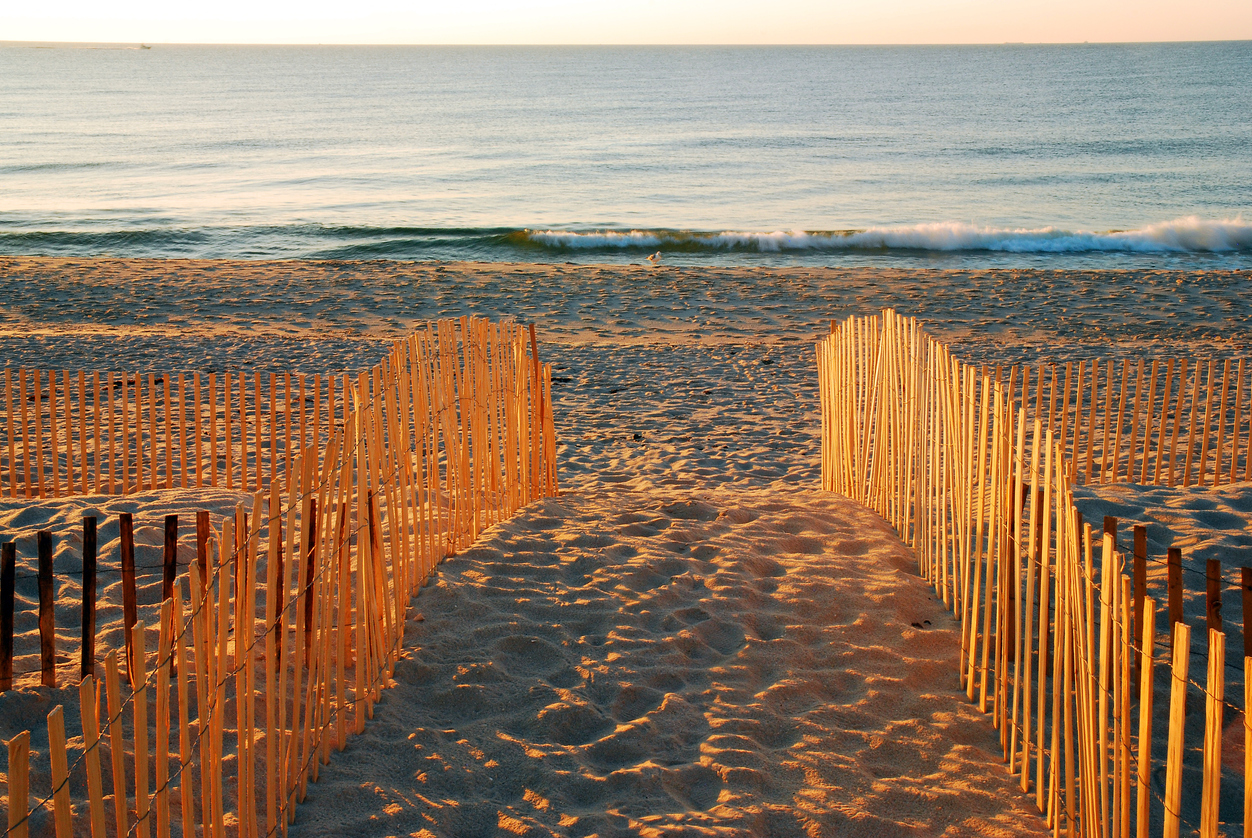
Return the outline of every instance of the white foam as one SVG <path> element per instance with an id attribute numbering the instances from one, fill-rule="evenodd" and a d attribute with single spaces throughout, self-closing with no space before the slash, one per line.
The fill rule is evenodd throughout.
<path id="1" fill-rule="evenodd" d="M 1252 224 L 1240 218 L 1212 220 L 1189 216 L 1132 230 L 1099 232 L 1056 228 L 1001 228 L 949 222 L 874 227 L 859 231 L 829 232 L 788 231 L 758 232 L 728 231 L 709 233 L 663 230 L 643 230 L 582 232 L 555 230 L 527 231 L 528 238 L 541 245 L 557 248 L 582 249 L 676 248 L 683 250 L 719 250 L 738 249 L 774 252 L 797 250 L 874 250 L 991 251 L 1021 253 L 1133 252 L 1148 253 L 1227 252 L 1252 251 Z"/>

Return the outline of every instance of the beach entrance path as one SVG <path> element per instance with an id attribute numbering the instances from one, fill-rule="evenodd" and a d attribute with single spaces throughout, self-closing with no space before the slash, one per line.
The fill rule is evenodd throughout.
<path id="1" fill-rule="evenodd" d="M 559 376 L 570 381 L 557 390 L 565 494 L 533 505 L 445 564 L 418 599 L 393 687 L 385 691 L 365 732 L 331 760 L 298 812 L 294 836 L 699 835 L 1023 835 L 1048 831 L 998 758 L 998 735 L 957 688 L 958 625 L 916 573 L 913 558 L 881 518 L 818 488 L 816 427 L 809 346 L 769 347 L 555 348 Z"/>

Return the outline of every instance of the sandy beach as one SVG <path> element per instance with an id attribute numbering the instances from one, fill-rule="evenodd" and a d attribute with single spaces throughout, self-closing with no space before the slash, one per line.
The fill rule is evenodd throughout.
<path id="1" fill-rule="evenodd" d="M 373 364 L 385 344 L 432 317 L 472 314 L 536 323 L 544 359 L 552 361 L 562 496 L 533 505 L 448 562 L 419 597 L 406 636 L 407 654 L 366 731 L 324 769 L 298 814 L 294 835 L 443 836 L 514 835 L 1018 835 L 1049 831 L 998 757 L 998 733 L 957 688 L 957 625 L 917 574 L 908 551 L 879 517 L 820 489 L 814 341 L 830 320 L 891 307 L 920 318 L 964 359 L 994 363 L 1062 361 L 1099 356 L 1236 355 L 1252 350 L 1249 272 L 771 269 L 370 262 L 237 262 L 1 257 L 0 262 L 0 357 L 9 366 L 131 370 L 267 368 L 323 372 Z M 1228 564 L 1252 564 L 1252 489 L 1244 482 L 1213 492 L 1140 487 L 1085 489 L 1079 504 L 1090 521 L 1106 514 L 1148 524 L 1153 553 L 1182 545 L 1190 563 L 1220 555 Z M 152 515 L 232 508 L 236 495 L 168 492 L 145 496 L 0 503 L 0 532 L 32 563 L 34 530 L 51 527 L 66 535 L 57 557 L 72 574 L 73 528 L 89 506 L 103 516 L 140 509 Z M 29 677 L 0 698 L 0 736 L 9 737 L 73 691 L 39 689 Z M 104 587 L 100 620 L 118 619 L 120 594 Z M 116 526 L 101 533 L 101 562 L 116 561 Z M 34 626 L 18 638 L 18 656 L 37 653 Z M 34 602 L 32 586 L 18 589 L 19 611 Z M 67 575 L 58 595 L 73 600 L 74 578 Z M 141 587 L 141 603 L 154 604 L 156 591 Z"/>

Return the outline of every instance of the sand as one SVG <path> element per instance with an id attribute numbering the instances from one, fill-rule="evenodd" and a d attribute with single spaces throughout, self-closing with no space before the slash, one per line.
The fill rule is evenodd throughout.
<path id="1" fill-rule="evenodd" d="M 907 551 L 878 517 L 818 489 L 819 447 L 812 341 L 830 320 L 891 305 L 920 317 L 970 361 L 1033 362 L 1122 353 L 1246 353 L 1252 342 L 1248 273 L 835 270 L 370 263 L 261 263 L 0 258 L 0 355 L 8 365 L 211 370 L 239 366 L 320 371 L 368 365 L 387 342 L 427 318 L 474 313 L 537 322 L 544 357 L 553 361 L 563 496 L 534 505 L 446 564 L 415 604 L 425 618 L 408 625 L 407 654 L 365 734 L 334 758 L 300 810 L 294 835 L 1041 835 L 1046 828 L 999 760 L 998 735 L 957 689 L 955 624 L 916 575 Z M 1188 553 L 1240 543 L 1252 495 L 1242 483 L 1213 495 L 1118 488 L 1085 494 L 1089 519 L 1115 507 L 1128 519 L 1183 509 L 1153 533 L 1155 547 L 1194 539 Z M 39 527 L 76 525 L 80 501 L 0 505 L 0 529 L 28 538 Z M 27 682 L 0 698 L 0 736 L 56 699 Z M 160 511 L 227 510 L 234 498 L 180 497 L 153 498 Z M 136 506 L 132 498 L 89 500 L 107 514 Z"/>

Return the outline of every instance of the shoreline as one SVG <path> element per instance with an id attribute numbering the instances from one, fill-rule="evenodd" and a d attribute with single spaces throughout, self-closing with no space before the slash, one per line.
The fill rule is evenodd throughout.
<path id="1" fill-rule="evenodd" d="M 375 357 L 369 345 L 381 346 L 429 320 L 471 314 L 536 323 L 543 343 L 575 346 L 775 344 L 816 340 L 829 321 L 891 308 L 924 321 L 930 333 L 950 344 L 958 355 L 974 362 L 1035 363 L 1124 354 L 1206 353 L 1227 355 L 1252 353 L 1252 271 L 1185 271 L 1028 269 L 947 270 L 566 265 L 485 262 L 261 261 L 2 256 L 0 260 L 0 354 L 5 364 L 33 366 L 59 340 L 60 367 L 81 366 L 111 343 L 169 341 L 166 363 L 241 363 L 252 342 L 256 362 L 282 361 L 284 340 L 290 355 L 317 350 L 313 341 L 325 343 L 325 363 L 360 364 Z"/>

